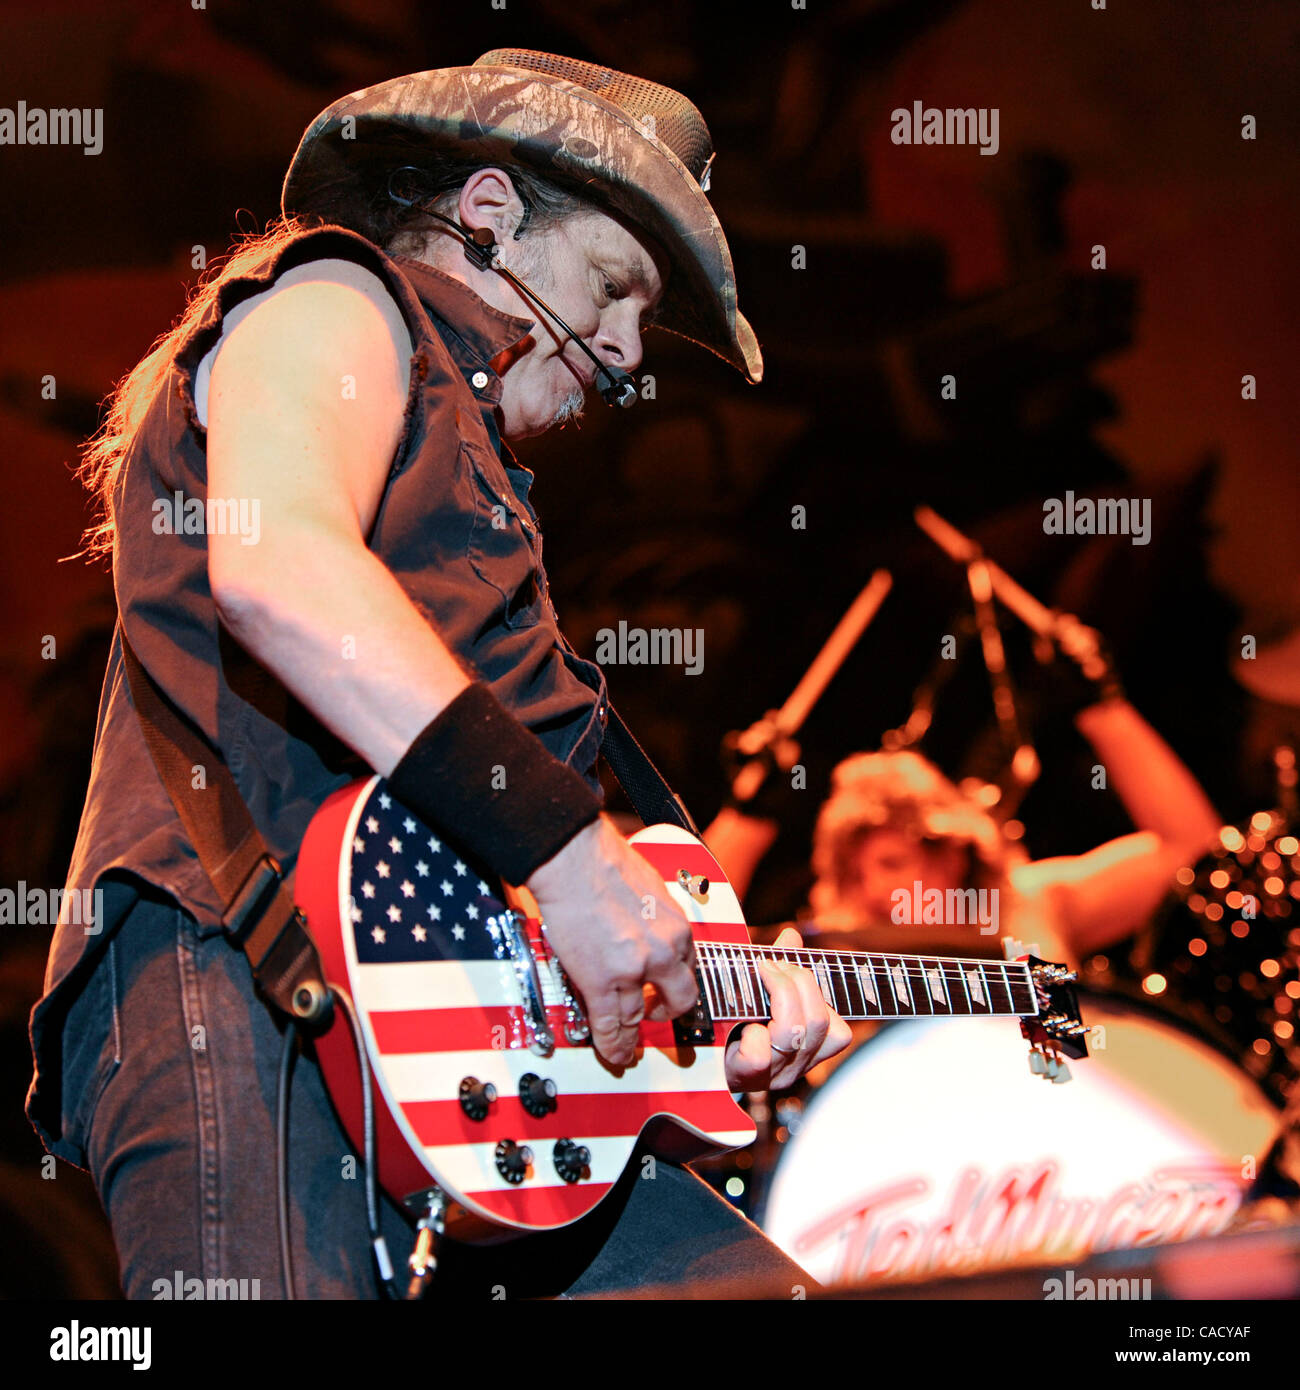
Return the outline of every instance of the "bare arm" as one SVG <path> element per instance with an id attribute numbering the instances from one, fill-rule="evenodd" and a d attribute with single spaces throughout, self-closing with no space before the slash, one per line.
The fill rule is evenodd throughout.
<path id="1" fill-rule="evenodd" d="M 1127 700 L 1114 699 L 1091 706 L 1078 714 L 1075 724 L 1097 752 L 1108 779 L 1138 828 L 1154 832 L 1166 845 L 1196 858 L 1216 839 L 1222 822 L 1195 777 L 1159 734 Z"/>
<path id="2" fill-rule="evenodd" d="M 1141 832 L 1114 839 L 1084 854 L 1044 859 L 1012 870 L 1015 888 L 1028 896 L 1044 894 L 1060 927 L 1067 954 L 1075 961 L 1103 949 L 1145 925 L 1172 885 L 1175 872 L 1189 859 L 1182 851 L 1165 845 L 1153 832 Z"/>
<path id="3" fill-rule="evenodd" d="M 726 871 L 728 881 L 739 899 L 743 900 L 762 860 L 778 837 L 780 828 L 778 822 L 751 816 L 734 807 L 724 806 L 700 836 Z"/>
<path id="4" fill-rule="evenodd" d="M 1086 854 L 1041 860 L 1017 871 L 1017 884 L 1027 891 L 1047 893 L 1055 904 L 1071 954 L 1078 958 L 1102 949 L 1143 926 L 1168 892 L 1177 869 L 1198 859 L 1217 839 L 1221 822 L 1197 781 L 1175 753 L 1128 701 L 1115 698 L 1087 708 L 1077 716 L 1077 726 L 1096 750 L 1107 777 L 1141 831 L 1103 844 Z"/>
<path id="5" fill-rule="evenodd" d="M 237 535 L 209 536 L 209 578 L 220 618 L 234 636 L 328 727 L 387 777 L 422 731 L 472 680 L 367 544 L 401 431 L 408 375 L 383 314 L 365 295 L 347 286 L 309 280 L 260 303 L 230 334 L 214 365 L 209 406 L 208 470 L 211 495 L 257 500 L 261 519 L 259 543 L 245 547 Z M 596 1049 L 614 1066 L 632 1061 L 649 984 L 670 1017 L 688 1010 L 696 999 L 691 928 L 655 873 L 602 816 L 581 830 L 528 878 L 557 953 L 585 1000 Z M 828 1010 L 807 971 L 769 981 L 775 1026 L 784 1036 L 774 1051 L 771 1029 L 753 1025 L 727 1052 L 731 1085 L 788 1084 L 803 1067 L 840 1049 L 848 1031 Z"/>
<path id="6" fill-rule="evenodd" d="M 329 282 L 307 282 L 287 289 L 256 308 L 228 337 L 213 368 L 209 413 L 208 466 L 210 495 L 256 500 L 260 510 L 260 540 L 249 546 L 233 535 L 209 536 L 209 576 L 219 615 L 232 634 L 333 732 L 387 776 L 422 729 L 470 682 L 459 662 L 414 607 L 390 572 L 366 546 L 401 430 L 407 387 L 407 363 L 401 362 L 382 314 L 360 292 Z M 353 378 L 355 389 L 344 392 L 344 378 Z"/>

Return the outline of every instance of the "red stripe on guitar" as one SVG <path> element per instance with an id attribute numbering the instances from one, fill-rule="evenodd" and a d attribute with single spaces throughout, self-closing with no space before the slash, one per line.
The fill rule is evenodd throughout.
<path id="1" fill-rule="evenodd" d="M 577 1184 L 541 1187 L 524 1183 L 518 1188 L 477 1191 L 465 1194 L 477 1205 L 500 1219 L 530 1226 L 559 1225 L 573 1221 L 586 1214 L 612 1187 L 613 1183 L 581 1182 Z"/>
<path id="2" fill-rule="evenodd" d="M 667 882 L 676 882 L 678 871 L 682 869 L 693 875 L 703 875 L 712 880 L 725 881 L 725 876 L 711 853 L 701 844 L 661 843 L 640 841 L 632 847 L 649 861 Z"/>
<path id="3" fill-rule="evenodd" d="M 672 1022 L 668 1020 L 654 1021 L 642 1021 L 638 1031 L 638 1041 L 641 1046 L 671 1051 L 676 1045 Z M 726 1039 L 718 1039 L 719 1043 Z"/>
<path id="4" fill-rule="evenodd" d="M 522 1010 L 505 1006 L 494 1007 L 375 1011 L 368 1014 L 378 1050 L 385 1055 L 443 1052 L 500 1050 L 522 1031 Z M 671 1021 L 643 1021 L 638 1034 L 640 1046 L 670 1050 L 676 1046 Z M 557 1049 L 590 1044 L 570 1044 L 564 1034 L 565 1010 L 557 1007 L 547 1011 Z"/>
<path id="5" fill-rule="evenodd" d="M 649 1117 L 663 1114 L 675 1117 L 708 1134 L 740 1130 L 750 1123 L 727 1092 L 635 1092 L 559 1095 L 556 1111 L 539 1119 L 528 1114 L 518 1096 L 500 1096 L 482 1122 L 469 1119 L 457 1100 L 402 1102 L 402 1110 L 421 1143 L 430 1146 L 492 1142 L 511 1137 L 519 1142 L 566 1139 L 583 1140 L 637 1135 Z"/>
<path id="6" fill-rule="evenodd" d="M 716 941 L 722 943 L 747 945 L 751 942 L 747 926 L 743 923 L 730 923 L 704 922 L 702 923 L 693 923 L 693 937 L 698 941 Z"/>

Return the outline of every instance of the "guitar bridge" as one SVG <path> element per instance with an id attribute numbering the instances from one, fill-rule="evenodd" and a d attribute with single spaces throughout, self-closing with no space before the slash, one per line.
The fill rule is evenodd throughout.
<path id="1" fill-rule="evenodd" d="M 584 1011 L 558 958 L 552 954 L 550 961 L 550 967 L 563 997 L 563 1005 L 565 1016 L 564 1029 L 566 1040 L 572 1045 L 580 1045 L 590 1041 L 591 1031 Z"/>
<path id="2" fill-rule="evenodd" d="M 540 1056 L 550 1056 L 555 1047 L 555 1040 L 549 1024 L 537 963 L 527 936 L 525 914 L 509 908 L 497 920 L 520 989 L 529 1048 Z"/>

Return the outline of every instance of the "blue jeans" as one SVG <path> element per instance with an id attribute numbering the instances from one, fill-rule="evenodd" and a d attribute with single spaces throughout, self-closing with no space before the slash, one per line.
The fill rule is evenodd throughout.
<path id="1" fill-rule="evenodd" d="M 221 935 L 202 936 L 193 918 L 170 899 L 142 899 L 126 917 L 66 1015 L 62 1078 L 64 1134 L 84 1159 L 110 1220 L 127 1298 L 150 1299 L 191 1279 L 236 1280 L 265 1300 L 284 1296 L 278 1240 L 275 1111 L 282 1034 L 267 1008 L 255 995 L 247 961 Z M 649 1181 L 635 1162 L 597 1211 L 573 1227 L 485 1248 L 445 1242 L 431 1296 L 466 1298 L 559 1296 L 702 1279 L 754 1280 L 780 1292 L 815 1282 L 689 1170 L 660 1161 Z M 363 1170 L 330 1104 L 315 1060 L 308 1051 L 297 1059 L 291 1089 L 289 1149 L 290 1225 L 296 1295 L 312 1299 L 377 1297 L 366 1225 Z M 381 1227 L 400 1276 L 412 1241 L 411 1223 L 381 1192 Z"/>

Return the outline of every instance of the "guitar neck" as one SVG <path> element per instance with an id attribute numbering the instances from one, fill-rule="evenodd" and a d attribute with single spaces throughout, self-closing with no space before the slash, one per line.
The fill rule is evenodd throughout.
<path id="1" fill-rule="evenodd" d="M 848 1021 L 885 1020 L 923 1017 L 1000 1015 L 1025 1017 L 1039 1014 L 1039 1004 L 1027 962 L 953 958 L 807 948 L 792 949 L 696 940 L 696 948 L 705 995 L 715 1021 L 764 1021 L 770 1017 L 769 999 L 757 964 L 761 961 L 785 962 L 811 970 L 827 1003 Z"/>

